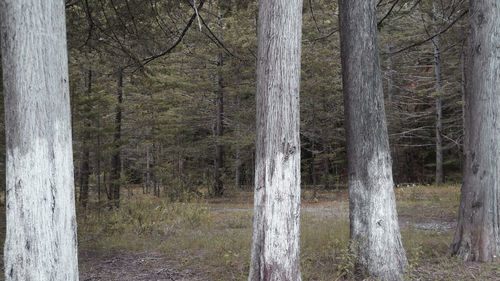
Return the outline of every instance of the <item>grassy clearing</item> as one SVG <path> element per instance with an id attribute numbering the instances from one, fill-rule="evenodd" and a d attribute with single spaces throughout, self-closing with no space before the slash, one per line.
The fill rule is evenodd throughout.
<path id="1" fill-rule="evenodd" d="M 195 273 L 202 280 L 245 280 L 248 272 L 251 240 L 252 196 L 250 192 L 233 192 L 230 197 L 186 203 L 170 203 L 160 199 L 138 193 L 129 199 L 125 199 L 120 210 L 96 209 L 78 210 L 79 250 L 101 253 L 138 252 L 154 252 L 166 257 L 173 262 L 169 266 L 179 270 L 188 270 Z M 449 246 L 453 233 L 459 201 L 459 187 L 455 186 L 438 187 L 410 187 L 396 190 L 402 235 L 410 266 L 407 275 L 407 280 L 500 280 L 500 264 L 490 264 L 466 263 L 449 256 Z M 347 191 L 319 191 L 317 202 L 312 200 L 310 191 L 304 191 L 301 226 L 301 249 L 303 280 L 347 280 L 352 274 L 354 258 L 348 251 L 349 232 Z M 83 263 L 80 269 L 89 270 Z"/>
<path id="2" fill-rule="evenodd" d="M 79 214 L 79 231 L 81 247 L 88 247 L 102 251 L 126 250 L 131 251 L 158 251 L 176 261 L 179 269 L 188 268 L 197 272 L 207 280 L 245 280 L 248 271 L 250 250 L 252 213 L 251 192 L 233 192 L 230 197 L 193 203 L 172 203 L 142 195 L 133 201 L 125 202 L 120 210 L 92 211 Z M 437 187 L 412 187 L 397 189 L 396 195 L 403 239 L 410 265 L 407 275 L 408 280 L 495 280 L 499 274 L 499 264 L 487 265 L 461 262 L 449 256 L 448 252 L 459 202 L 459 187 L 455 186 Z M 303 193 L 303 206 L 301 226 L 301 247 L 303 280 L 347 280 L 352 273 L 354 258 L 348 251 L 348 239 L 349 235 L 347 191 L 321 191 L 318 195 L 319 200 L 312 200 L 310 190 Z"/>

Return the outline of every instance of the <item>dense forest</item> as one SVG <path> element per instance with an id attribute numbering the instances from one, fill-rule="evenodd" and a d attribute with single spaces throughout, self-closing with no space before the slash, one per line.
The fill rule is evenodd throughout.
<path id="1" fill-rule="evenodd" d="M 493 262 L 493 267 L 480 266 L 488 280 L 497 274 L 500 251 L 498 141 L 499 95 L 499 7 L 495 0 L 125 0 L 18 0 L 0 0 L 0 32 L 3 83 L 0 88 L 0 159 L 0 188 L 4 190 L 2 210 L 6 212 L 6 231 L 0 222 L 0 238 L 5 239 L 3 268 L 7 280 L 119 280 L 158 280 L 152 277 L 93 277 L 91 261 L 102 253 L 134 252 L 124 244 L 137 243 L 133 256 L 140 250 L 154 256 L 163 251 L 184 257 L 155 273 L 171 280 L 303 280 L 408 280 L 425 280 L 434 274 L 441 280 L 443 268 L 429 270 L 430 264 L 443 264 L 442 256 L 457 257 L 464 262 Z M 191 246 L 196 241 L 209 250 L 209 235 L 232 241 L 230 246 L 204 252 Z M 335 233 L 321 228 L 325 222 L 349 226 Z M 323 255 L 336 269 L 326 270 L 321 255 L 324 242 L 331 251 Z M 199 267 L 186 274 L 186 260 L 195 259 Z M 437 232 L 432 240 L 416 235 L 420 230 Z M 336 215 L 333 220 L 322 208 Z"/>
<path id="2" fill-rule="evenodd" d="M 254 178 L 255 127 L 255 65 L 257 50 L 257 1 L 199 1 L 196 14 L 192 1 L 77 1 L 66 8 L 67 17 L 71 100 L 74 148 L 75 177 L 80 201 L 85 202 L 89 192 L 100 197 L 115 200 L 116 189 L 139 184 L 148 192 L 175 200 L 197 196 L 219 196 L 236 188 L 252 189 Z M 461 178 L 463 132 L 462 127 L 463 61 L 466 1 L 379 1 L 377 8 L 381 63 L 394 175 L 396 184 L 430 184 L 436 182 L 459 182 Z M 346 188 L 347 173 L 338 24 L 338 6 L 336 1 L 305 1 L 303 6 L 302 73 L 300 105 L 302 186 L 306 188 Z"/>

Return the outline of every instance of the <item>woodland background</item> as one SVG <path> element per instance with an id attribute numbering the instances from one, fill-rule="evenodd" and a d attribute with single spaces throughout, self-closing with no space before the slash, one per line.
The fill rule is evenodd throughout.
<path id="1" fill-rule="evenodd" d="M 255 78 L 257 1 L 228 0 L 224 1 L 140 0 L 110 1 L 79 0 L 66 3 L 75 169 L 75 178 L 80 201 L 86 202 L 89 193 L 101 199 L 117 200 L 116 189 L 138 184 L 147 192 L 177 200 L 207 196 L 218 196 L 240 189 L 251 190 L 253 185 L 255 113 Z M 448 182 L 461 182 L 462 142 L 463 50 L 466 31 L 467 1 L 379 0 L 378 7 L 380 52 L 395 183 L 400 184 L 412 183 L 431 184 L 442 178 Z M 346 187 L 346 161 L 337 2 L 328 0 L 307 0 L 304 4 L 301 104 L 301 134 L 302 182 L 304 187 L 332 189 Z M 436 175 L 436 153 L 441 146 L 443 153 L 443 176 Z M 437 100 L 442 103 L 442 117 L 437 118 Z M 4 137 L 0 137 L 2 158 L 5 154 Z M 440 130 L 436 129 L 439 118 L 442 124 Z M 197 6 L 198 16 L 192 7 Z"/>

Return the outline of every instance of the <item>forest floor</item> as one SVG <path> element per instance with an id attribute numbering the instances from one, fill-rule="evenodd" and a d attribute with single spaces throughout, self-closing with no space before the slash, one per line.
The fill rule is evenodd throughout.
<path id="1" fill-rule="evenodd" d="M 162 198 L 158 199 L 137 189 L 132 197 L 124 192 L 121 208 L 117 210 L 109 210 L 93 206 L 86 210 L 78 209 L 80 281 L 112 280 L 245 280 L 248 272 L 251 239 L 252 193 L 231 191 L 223 198 L 193 201 L 188 203 L 171 203 Z M 449 256 L 449 245 L 453 236 L 459 202 L 459 186 L 431 187 L 418 186 L 395 189 L 402 236 L 410 266 L 406 275 L 406 280 L 500 280 L 500 263 L 486 264 L 464 262 Z M 312 199 L 312 193 L 306 189 L 303 193 L 301 229 L 301 248 L 303 280 L 350 280 L 354 258 L 348 251 L 349 232 L 347 191 L 319 191 L 316 201 Z M 3 247 L 4 221 L 0 221 L 0 240 Z"/>

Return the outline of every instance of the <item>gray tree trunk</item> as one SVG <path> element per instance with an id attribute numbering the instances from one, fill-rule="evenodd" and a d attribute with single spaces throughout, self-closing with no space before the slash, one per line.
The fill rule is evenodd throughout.
<path id="1" fill-rule="evenodd" d="M 7 225 L 4 256 L 5 279 L 9 281 L 14 280 L 78 280 L 77 247 L 77 232 L 76 227 L 72 143 L 70 113 L 65 17 L 64 1 L 4 0 L 0 2 L 0 16 L 6 123 L 6 172 L 7 183 L 6 215 Z"/>
<path id="2" fill-rule="evenodd" d="M 452 253 L 466 260 L 488 262 L 500 259 L 500 125 L 500 75 L 500 34 L 498 30 L 500 23 L 500 7 L 496 0 L 475 0 L 470 2 L 470 16 L 471 28 L 468 59 L 468 69 L 466 77 L 465 136 L 464 143 L 465 165 L 458 224 L 451 247 Z"/>
<path id="3" fill-rule="evenodd" d="M 300 127 L 299 108 L 301 45 L 302 0 L 261 0 L 259 6 L 256 114 L 256 145 L 253 235 L 249 280 L 301 280 L 299 245 L 300 207 L 300 144 L 299 131 Z"/>
<path id="4" fill-rule="evenodd" d="M 357 257 L 356 268 L 358 274 L 371 276 L 383 280 L 402 280 L 403 275 L 407 262 L 401 239 L 398 223 L 393 184 L 391 161 L 390 155 L 381 76 L 378 53 L 376 13 L 376 1 L 368 0 L 361 1 L 339 0 L 342 69 L 347 145 L 350 215 L 350 226 L 351 246 Z"/>

